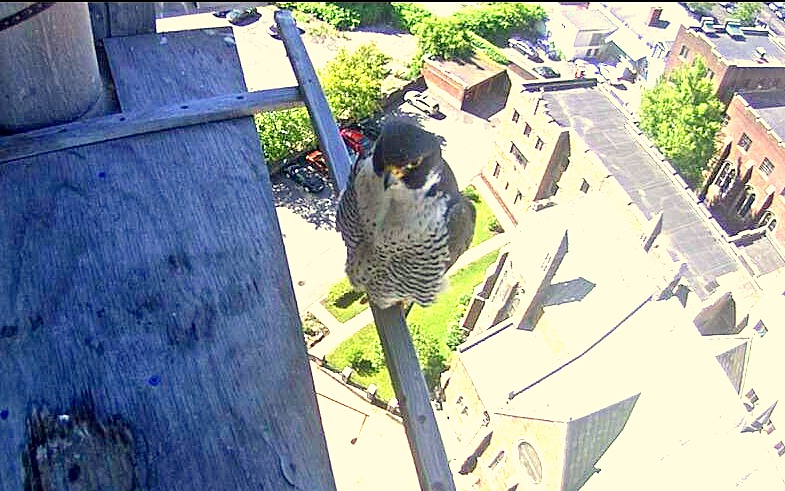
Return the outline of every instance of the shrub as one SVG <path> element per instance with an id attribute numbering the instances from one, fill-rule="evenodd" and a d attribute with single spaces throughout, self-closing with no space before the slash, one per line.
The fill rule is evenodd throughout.
<path id="1" fill-rule="evenodd" d="M 480 201 L 480 196 L 475 187 L 473 186 L 467 186 L 462 192 L 463 195 L 471 200 L 472 202 L 477 203 Z"/>
<path id="2" fill-rule="evenodd" d="M 503 228 L 496 217 L 492 217 L 489 222 L 488 225 L 488 230 L 494 233 L 500 233 L 505 232 Z"/>

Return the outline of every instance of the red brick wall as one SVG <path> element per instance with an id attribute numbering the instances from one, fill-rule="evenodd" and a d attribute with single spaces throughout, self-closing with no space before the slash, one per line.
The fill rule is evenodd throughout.
<path id="1" fill-rule="evenodd" d="M 744 177 L 746 166 L 750 161 L 752 169 L 747 184 L 752 186 L 757 197 L 752 207 L 751 215 L 756 221 L 750 225 L 754 228 L 761 213 L 761 208 L 766 205 L 767 197 L 766 189 L 773 185 L 775 189 L 773 198 L 769 200 L 768 210 L 774 214 L 778 223 L 773 235 L 779 243 L 785 246 L 785 198 L 780 194 L 785 186 L 785 150 L 778 143 L 778 138 L 770 134 L 752 111 L 746 106 L 742 97 L 738 95 L 731 100 L 727 110 L 729 121 L 723 132 L 731 142 L 731 148 L 727 159 L 736 165 L 738 175 Z M 758 168 L 765 157 L 774 164 L 774 171 L 768 176 Z M 752 141 L 749 151 L 745 151 L 738 143 L 744 132 Z M 730 196 L 725 205 L 732 212 L 737 200 Z"/>
<path id="2" fill-rule="evenodd" d="M 785 89 L 785 67 L 762 64 L 758 66 L 745 66 L 729 65 L 706 39 L 702 33 L 691 30 L 681 26 L 670 52 L 666 61 L 665 76 L 674 69 L 693 62 L 696 56 L 700 56 L 706 61 L 709 68 L 714 74 L 713 79 L 719 99 L 727 105 L 736 91 L 745 89 L 756 90 L 761 84 L 761 90 L 776 89 Z M 684 46 L 689 50 L 684 58 L 680 54 Z"/>

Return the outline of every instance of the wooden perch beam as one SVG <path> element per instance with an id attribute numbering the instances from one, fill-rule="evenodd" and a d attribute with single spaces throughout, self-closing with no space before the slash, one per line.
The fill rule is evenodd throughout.
<path id="1" fill-rule="evenodd" d="M 243 92 L 217 96 L 145 110 L 127 112 L 54 126 L 0 138 L 0 163 L 4 164 L 16 160 L 48 153 L 111 140 L 183 127 L 250 116 L 256 113 L 303 106 L 303 100 L 297 87 L 285 87 L 251 92 Z"/>

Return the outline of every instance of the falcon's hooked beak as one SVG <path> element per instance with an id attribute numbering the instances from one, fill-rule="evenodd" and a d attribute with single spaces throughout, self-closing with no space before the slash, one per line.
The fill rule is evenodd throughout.
<path id="1" fill-rule="evenodd" d="M 421 157 L 401 165 L 395 165 L 389 164 L 384 167 L 383 174 L 384 189 L 387 190 L 393 183 L 402 181 L 411 173 L 417 169 L 423 161 L 425 157 Z"/>
<path id="2" fill-rule="evenodd" d="M 392 185 L 394 181 L 400 181 L 405 177 L 406 173 L 403 168 L 396 166 L 386 166 L 383 173 L 383 181 L 384 189 L 386 190 Z"/>

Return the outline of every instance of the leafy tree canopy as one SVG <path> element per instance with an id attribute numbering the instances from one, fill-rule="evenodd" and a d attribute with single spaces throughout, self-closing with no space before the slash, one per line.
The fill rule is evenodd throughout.
<path id="1" fill-rule="evenodd" d="M 763 4 L 759 2 L 738 2 L 736 11 L 731 16 L 738 19 L 743 26 L 754 26 L 756 22 L 758 14 Z"/>
<path id="2" fill-rule="evenodd" d="M 417 38 L 419 50 L 426 56 L 431 55 L 443 60 L 462 59 L 469 57 L 474 51 L 472 44 L 472 40 L 468 31 L 462 27 L 459 21 L 452 17 L 447 18 L 427 17 L 413 27 L 413 33 Z"/>
<path id="3" fill-rule="evenodd" d="M 697 56 L 692 65 L 686 65 L 675 70 L 651 89 L 642 94 L 640 110 L 640 127 L 672 163 L 688 184 L 695 188 L 703 184 L 705 171 L 711 158 L 715 152 L 717 135 L 722 125 L 724 110 L 724 106 L 715 94 L 714 86 L 707 77 L 708 70 L 704 60 Z"/>

